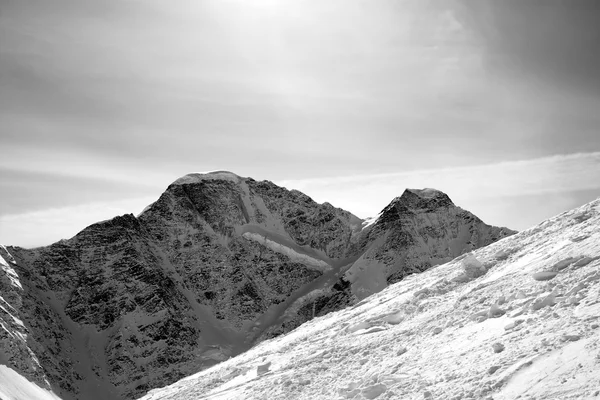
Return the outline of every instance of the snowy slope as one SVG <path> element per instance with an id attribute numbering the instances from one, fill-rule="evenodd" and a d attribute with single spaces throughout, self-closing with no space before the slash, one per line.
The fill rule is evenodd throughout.
<path id="1" fill-rule="evenodd" d="M 600 199 L 578 209 L 564 213 L 537 226 L 417 275 L 412 275 L 347 309 L 310 321 L 287 335 L 263 342 L 247 352 L 165 388 L 152 390 L 143 400 L 190 399 L 448 399 L 587 399 L 600 397 Z"/>
<path id="2" fill-rule="evenodd" d="M 29 381 L 12 369 L 0 364 L 0 399 L 7 400 L 60 400 L 60 398 L 50 391 L 39 387 L 34 383 Z"/>

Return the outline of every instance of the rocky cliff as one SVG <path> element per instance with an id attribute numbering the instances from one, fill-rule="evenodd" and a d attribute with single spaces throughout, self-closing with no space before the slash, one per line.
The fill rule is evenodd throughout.
<path id="1" fill-rule="evenodd" d="M 515 233 L 510 229 L 491 226 L 486 224 L 473 214 L 456 206 L 445 193 L 432 189 L 408 189 L 400 196 L 395 199 L 375 218 L 369 221 L 363 221 L 363 230 L 349 242 L 345 255 L 351 258 L 341 261 L 340 278 L 335 284 L 326 290 L 316 290 L 300 299 L 295 304 L 298 311 L 286 314 L 281 323 L 270 327 L 263 333 L 263 338 L 270 338 L 286 332 L 313 318 L 342 308 L 377 292 L 411 274 L 425 271 L 433 266 L 445 263 L 458 256 L 488 245 Z"/>
<path id="2" fill-rule="evenodd" d="M 369 223 L 327 203 L 319 204 L 302 193 L 226 172 L 191 174 L 176 180 L 167 190 L 138 216 L 126 215 L 91 225 L 72 238 L 41 248 L 0 247 L 0 325 L 0 361 L 38 385 L 52 390 L 64 399 L 127 399 L 139 397 L 152 388 L 161 387 L 246 350 L 263 339 L 284 333 L 317 316 L 341 309 L 411 274 L 424 270 L 514 233 L 506 228 L 490 227 L 468 212 L 455 206 L 445 194 L 434 190 L 407 190 Z"/>
<path id="3" fill-rule="evenodd" d="M 522 399 L 551 400 L 599 399 L 600 395 L 600 198 L 577 209 L 563 213 L 525 231 L 469 253 L 417 275 L 413 275 L 343 310 L 310 321 L 288 334 L 261 343 L 240 355 L 164 388 L 152 390 L 141 400 L 196 400 L 200 396 L 206 400 L 240 399 L 249 400 L 378 399 L 406 399 L 417 400 L 450 399 L 507 400 Z"/>

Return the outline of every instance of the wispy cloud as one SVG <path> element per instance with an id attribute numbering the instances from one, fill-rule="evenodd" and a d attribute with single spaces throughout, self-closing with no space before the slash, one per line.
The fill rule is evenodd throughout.
<path id="1" fill-rule="evenodd" d="M 327 201 L 363 217 L 375 215 L 395 197 L 401 195 L 405 188 L 433 187 L 445 191 L 456 204 L 475 213 L 487 222 L 522 229 L 567 209 L 580 205 L 600 195 L 600 152 L 554 156 L 513 162 L 505 162 L 471 167 L 419 170 L 399 173 L 371 174 L 291 180 L 275 180 L 277 184 L 302 191 L 321 203 Z M 147 196 L 118 201 L 107 201 L 0 216 L 0 243 L 20 245 L 26 247 L 45 245 L 63 238 L 70 238 L 89 224 L 127 213 L 139 213 L 143 208 L 157 199 L 160 191 L 154 196 Z"/>
<path id="2" fill-rule="evenodd" d="M 14 0 L 3 2 L 0 17 L 0 175 L 0 215 L 20 215 L 57 206 L 68 207 L 157 194 L 180 175 L 198 170 L 223 169 L 258 179 L 273 179 L 364 216 L 375 214 L 406 187 L 433 186 L 445 190 L 457 203 L 497 222 L 511 225 L 514 212 L 507 208 L 510 203 L 528 216 L 517 221 L 521 226 L 585 198 L 576 193 L 598 190 L 597 153 L 541 158 L 552 154 L 600 151 L 600 98 L 598 1 L 455 0 L 446 2 L 424 1 L 303 0 L 296 2 L 230 0 L 183 1 L 175 8 L 163 1 Z M 290 181 L 320 174 L 334 178 Z M 510 202 L 528 197 L 527 208 Z M 540 207 L 536 203 L 545 193 L 553 193 Z M 64 221 L 77 221 L 64 209 Z M 18 241 L 17 226 L 8 242 Z M 419 170 L 381 175 L 376 172 Z"/>
<path id="3" fill-rule="evenodd" d="M 64 238 L 70 238 L 87 226 L 97 222 L 128 213 L 139 214 L 144 207 L 156 200 L 158 196 L 154 196 L 109 202 L 97 202 L 88 204 L 66 207 L 55 208 L 25 213 L 0 216 L 0 244 L 17 245 L 24 247 L 32 247 L 46 245 Z"/>
<path id="4" fill-rule="evenodd" d="M 275 182 L 287 187 L 301 190 L 320 202 L 327 201 L 335 205 L 349 210 L 362 217 L 375 215 L 395 197 L 400 195 L 407 188 L 416 188 L 431 187 L 445 191 L 457 204 L 469 209 L 477 209 L 487 202 L 500 198 L 504 199 L 527 196 L 547 195 L 600 189 L 600 152 L 563 155 L 558 155 L 528 160 L 505 162 L 476 166 L 440 169 L 428 169 L 397 173 L 373 174 L 293 180 L 282 180 Z M 513 210 L 514 214 L 524 214 L 531 211 L 523 208 Z M 497 214 L 494 219 L 499 222 L 506 218 Z M 466 150 L 463 157 L 468 158 L 470 154 Z"/>
<path id="5" fill-rule="evenodd" d="M 131 185 L 139 187 L 153 188 L 157 190 L 164 187 L 178 177 L 172 173 L 164 172 L 160 167 L 162 163 L 166 163 L 165 159 L 156 159 L 153 164 L 155 168 L 150 168 L 151 160 L 140 160 L 139 158 L 111 157 L 105 154 L 101 155 L 90 150 L 68 148 L 48 150 L 37 146 L 29 147 L 9 144 L 4 147 L 6 154 L 0 160 L 0 169 L 21 174 L 28 174 L 33 176 L 37 174 L 54 175 L 55 179 L 62 178 L 84 179 Z M 168 161 L 172 168 L 176 169 L 179 165 L 175 158 Z M 25 159 L 27 162 L 18 162 Z"/>

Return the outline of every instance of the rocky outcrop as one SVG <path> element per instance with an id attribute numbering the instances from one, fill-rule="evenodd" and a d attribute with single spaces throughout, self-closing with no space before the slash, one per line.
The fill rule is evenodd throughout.
<path id="1" fill-rule="evenodd" d="M 260 340 L 290 331 L 308 320 L 344 308 L 411 273 L 415 273 L 514 233 L 504 228 L 490 227 L 471 214 L 455 206 L 445 194 L 432 190 L 407 190 L 369 224 L 350 213 L 326 203 L 320 205 L 301 192 L 284 189 L 268 181 L 260 182 L 225 172 L 191 174 L 174 181 L 159 198 L 138 216 L 126 215 L 89 226 L 74 237 L 46 247 L 28 250 L 15 247 L 0 248 L 2 297 L 0 301 L 0 361 L 42 387 L 51 388 L 64 399 L 121 399 L 138 397 L 150 389 L 163 386 L 248 349 Z"/>
<path id="2" fill-rule="evenodd" d="M 495 242 L 516 232 L 509 229 L 490 226 L 471 213 L 456 206 L 445 193 L 432 189 L 407 189 L 401 196 L 395 199 L 381 212 L 379 217 L 366 229 L 360 241 L 359 248 L 363 250 L 362 255 L 347 273 L 347 277 L 353 284 L 355 290 L 363 293 L 361 297 L 371 294 L 390 284 L 397 282 L 408 275 L 426 270 L 433 266 L 445 263 L 460 255 Z"/>
<path id="3" fill-rule="evenodd" d="M 357 235 L 350 240 L 344 254 L 352 257 L 347 265 L 341 269 L 341 278 L 328 291 L 316 290 L 313 296 L 304 296 L 296 306 L 298 311 L 289 316 L 282 324 L 270 327 L 261 338 L 270 338 L 286 332 L 317 316 L 321 316 L 344 307 L 379 291 L 411 274 L 422 272 L 434 266 L 442 264 L 471 251 L 495 242 L 516 232 L 506 228 L 501 228 L 488 225 L 471 213 L 456 206 L 445 193 L 432 189 L 408 189 L 400 196 L 395 199 Z"/>
<path id="4" fill-rule="evenodd" d="M 35 304 L 28 304 L 32 299 L 28 297 L 21 283 L 21 277 L 22 271 L 17 271 L 18 267 L 13 257 L 4 246 L 0 246 L 0 327 L 0 363 L 11 367 L 20 372 L 23 377 L 45 389 L 50 389 L 51 387 L 44 369 L 34 351 L 36 347 L 30 338 L 31 334 L 30 326 L 26 326 L 23 321 L 23 312 L 26 308 L 39 316 L 40 310 L 36 308 Z"/>
<path id="5" fill-rule="evenodd" d="M 600 198 L 577 209 L 565 212 L 509 238 L 469 253 L 416 276 L 411 276 L 350 307 L 304 324 L 289 334 L 259 345 L 240 355 L 164 388 L 151 391 L 143 400 L 196 400 L 200 392 L 203 399 L 283 400 L 288 399 L 598 399 L 600 395 Z"/>

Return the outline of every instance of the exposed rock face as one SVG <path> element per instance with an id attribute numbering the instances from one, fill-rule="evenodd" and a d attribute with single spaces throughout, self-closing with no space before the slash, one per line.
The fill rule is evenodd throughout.
<path id="1" fill-rule="evenodd" d="M 139 216 L 126 215 L 92 225 L 72 238 L 39 249 L 0 248 L 2 298 L 0 302 L 0 361 L 43 387 L 51 388 L 65 399 L 133 399 L 156 387 L 161 387 L 243 351 L 264 338 L 284 333 L 313 318 L 341 309 L 397 280 L 514 233 L 508 229 L 490 227 L 469 213 L 455 206 L 445 194 L 432 190 L 408 190 L 388 206 L 369 226 L 352 214 L 326 203 L 321 205 L 296 190 L 289 191 L 268 181 L 259 182 L 226 172 L 191 174 L 177 180 Z"/>
<path id="2" fill-rule="evenodd" d="M 378 291 L 388 284 L 395 283 L 410 274 L 423 271 L 433 266 L 445 263 L 460 255 L 492 243 L 516 232 L 511 230 L 487 225 L 474 215 L 456 206 L 445 193 L 432 189 L 417 190 L 408 188 L 402 196 L 395 199 L 382 211 L 379 218 L 365 231 L 361 241 L 361 248 L 367 249 L 349 271 L 350 279 L 356 286 L 362 286 L 366 296 Z M 386 281 L 385 283 L 380 279 L 375 282 L 376 286 L 370 289 L 366 279 L 360 277 L 366 274 L 373 274 L 373 270 L 382 271 Z"/>
<path id="3" fill-rule="evenodd" d="M 490 399 L 503 400 L 526 399 L 548 400 L 563 399 L 599 399 L 600 392 L 600 198 L 577 209 L 563 213 L 516 235 L 456 258 L 445 264 L 405 279 L 345 309 L 308 322 L 289 334 L 258 345 L 240 355 L 164 388 L 153 390 L 140 400 L 196 400 L 200 392 L 203 399 L 287 400 L 338 399 Z"/>
<path id="4" fill-rule="evenodd" d="M 401 196 L 395 199 L 367 226 L 349 242 L 345 255 L 353 255 L 352 262 L 342 269 L 343 276 L 331 290 L 312 296 L 306 296 L 298 307 L 298 311 L 280 326 L 273 326 L 263 334 L 263 338 L 270 338 L 286 332 L 317 316 L 321 316 L 344 307 L 377 292 L 411 274 L 422 272 L 432 267 L 449 261 L 460 255 L 495 242 L 516 232 L 509 229 L 490 226 L 484 223 L 474 215 L 456 206 L 445 193 L 432 189 L 407 189 Z"/>
<path id="5" fill-rule="evenodd" d="M 14 259 L 4 246 L 0 246 L 0 266 L 2 270 L 0 274 L 0 324 L 2 328 L 0 332 L 0 363 L 10 366 L 19 371 L 21 375 L 45 389 L 50 389 L 50 384 L 47 379 L 44 370 L 34 352 L 35 348 L 28 339 L 31 333 L 29 327 L 25 325 L 21 317 L 21 310 L 28 309 L 39 315 L 39 311 L 34 304 L 28 306 L 27 302 L 35 299 L 28 298 L 20 281 L 19 272 L 15 270 L 16 265 Z"/>

